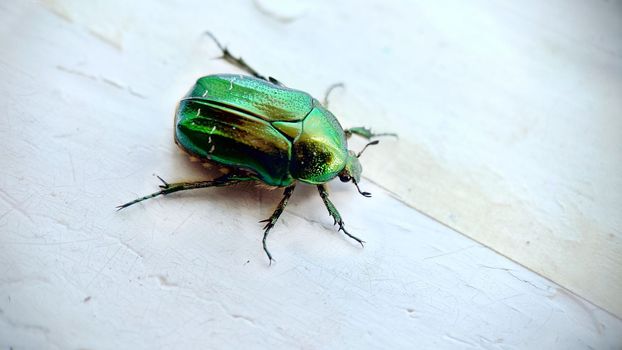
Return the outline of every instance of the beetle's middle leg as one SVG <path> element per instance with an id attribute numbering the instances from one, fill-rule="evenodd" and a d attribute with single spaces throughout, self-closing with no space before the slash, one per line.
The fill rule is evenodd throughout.
<path id="1" fill-rule="evenodd" d="M 233 65 L 247 72 L 253 76 L 260 79 L 264 80 L 268 80 L 266 77 L 260 74 L 254 69 L 245 62 L 241 57 L 237 57 L 233 56 L 226 46 L 222 45 L 218 40 L 211 32 L 207 31 L 205 34 L 209 36 L 216 44 L 221 51 L 223 56 L 219 57 Z"/>
<path id="2" fill-rule="evenodd" d="M 345 230 L 344 225 L 345 225 L 338 211 L 331 201 L 329 200 L 328 196 L 328 192 L 325 184 L 317 185 L 318 190 L 323 201 L 331 216 L 334 220 L 334 224 L 339 224 L 339 230 L 343 231 L 347 236 L 353 239 L 362 245 L 363 247 L 365 242 L 359 238 L 351 234 Z"/>
<path id="3" fill-rule="evenodd" d="M 285 188 L 284 192 L 283 197 L 275 210 L 271 216 L 267 219 L 260 221 L 261 222 L 265 222 L 263 240 L 262 239 L 263 248 L 269 259 L 271 264 L 273 259 L 271 254 L 267 248 L 266 240 L 268 235 L 270 231 L 277 221 L 280 215 L 281 215 L 291 196 L 295 187 L 295 183 Z"/>
<path id="4" fill-rule="evenodd" d="M 212 180 L 191 182 L 168 183 L 158 176 L 158 179 L 164 184 L 159 186 L 162 190 L 134 200 L 117 207 L 120 210 L 145 200 L 157 197 L 161 195 L 165 195 L 179 191 L 195 189 L 211 187 L 221 187 L 236 184 L 245 181 L 251 181 L 255 180 L 255 178 L 238 176 L 232 174 L 228 174 Z"/>

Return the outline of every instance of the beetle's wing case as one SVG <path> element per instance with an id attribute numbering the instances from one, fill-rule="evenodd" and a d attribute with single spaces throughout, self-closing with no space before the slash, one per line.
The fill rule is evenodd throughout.
<path id="1" fill-rule="evenodd" d="M 346 139 L 342 128 L 334 116 L 307 93 L 279 86 L 263 80 L 241 75 L 222 74 L 202 77 L 180 103 L 176 117 L 176 141 L 182 149 L 194 156 L 231 167 L 246 169 L 258 175 L 259 179 L 270 186 L 287 186 L 296 179 L 313 184 L 323 183 L 332 179 L 343 169 L 347 155 Z"/>
<path id="2" fill-rule="evenodd" d="M 291 141 L 297 136 L 296 131 L 302 129 L 299 125 L 312 108 L 314 100 L 306 93 L 281 87 L 255 78 L 236 75 L 214 75 L 201 78 L 179 105 L 176 116 L 175 139 L 179 146 L 191 155 L 230 167 L 245 169 L 257 174 L 258 178 L 268 185 L 275 186 L 287 186 L 294 181 L 290 173 Z M 274 127 L 270 122 L 277 122 Z"/>
<path id="3" fill-rule="evenodd" d="M 219 74 L 201 77 L 188 94 L 186 98 L 200 99 L 211 104 L 224 106 L 240 110 L 269 122 L 280 121 L 300 121 L 307 116 L 313 107 L 313 98 L 308 94 L 304 92 L 273 84 L 267 81 L 248 76 L 229 74 Z"/>

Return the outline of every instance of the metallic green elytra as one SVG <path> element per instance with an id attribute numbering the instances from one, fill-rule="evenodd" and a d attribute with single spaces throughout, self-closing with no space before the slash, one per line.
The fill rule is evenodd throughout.
<path id="1" fill-rule="evenodd" d="M 356 157 L 350 160 L 344 131 L 334 116 L 307 93 L 276 85 L 268 81 L 242 75 L 220 74 L 200 78 L 185 98 L 180 102 L 175 121 L 176 128 L 175 137 L 178 145 L 191 155 L 227 166 L 248 170 L 257 176 L 259 180 L 270 186 L 286 187 L 298 180 L 311 184 L 321 184 L 334 179 L 345 167 L 347 161 L 358 163 Z"/>
<path id="2" fill-rule="evenodd" d="M 119 206 L 120 209 L 150 198 L 183 190 L 219 186 L 226 186 L 246 181 L 258 181 L 270 186 L 286 188 L 283 198 L 264 227 L 263 248 L 272 263 L 272 257 L 266 246 L 267 235 L 284 209 L 298 181 L 317 186 L 321 197 L 339 229 L 362 245 L 363 241 L 347 232 L 340 214 L 329 199 L 325 183 L 337 177 L 344 182 L 352 181 L 362 195 L 369 197 L 369 193 L 363 192 L 358 189 L 362 168 L 358 159 L 362 151 L 357 154 L 347 149 L 347 138 L 353 134 L 368 138 L 390 134 L 374 134 L 368 129 L 360 127 L 344 130 L 335 117 L 326 107 L 329 90 L 323 104 L 305 92 L 288 88 L 276 80 L 260 75 L 240 58 L 235 57 L 209 33 L 220 48 L 224 59 L 253 75 L 225 74 L 210 75 L 200 78 L 180 102 L 175 117 L 175 141 L 182 150 L 199 159 L 228 169 L 227 174 L 213 180 L 192 182 L 168 183 L 163 180 L 160 191 Z M 367 144 L 378 144 L 377 140 Z"/>

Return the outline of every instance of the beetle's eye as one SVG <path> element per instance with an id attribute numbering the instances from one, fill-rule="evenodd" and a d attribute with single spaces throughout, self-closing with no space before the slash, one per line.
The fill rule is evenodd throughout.
<path id="1" fill-rule="evenodd" d="M 342 182 L 349 182 L 351 179 L 351 177 L 347 175 L 340 175 L 339 177 Z"/>

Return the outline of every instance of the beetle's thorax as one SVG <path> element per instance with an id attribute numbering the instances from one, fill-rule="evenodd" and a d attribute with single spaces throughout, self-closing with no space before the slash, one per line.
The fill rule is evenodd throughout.
<path id="1" fill-rule="evenodd" d="M 342 128 L 335 117 L 315 100 L 314 107 L 304 120 L 302 126 L 302 131 L 293 141 L 290 169 L 292 177 L 301 181 L 312 184 L 318 184 L 330 181 L 344 169 L 348 155 L 346 139 Z"/>

